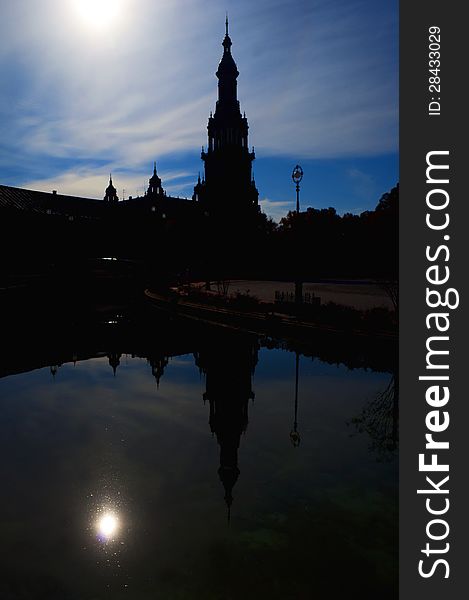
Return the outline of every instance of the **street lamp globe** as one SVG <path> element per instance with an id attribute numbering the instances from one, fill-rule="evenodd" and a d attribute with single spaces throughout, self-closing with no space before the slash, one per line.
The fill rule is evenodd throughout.
<path id="1" fill-rule="evenodd" d="M 292 178 L 294 182 L 298 185 L 301 181 L 303 177 L 303 171 L 301 167 L 302 166 L 296 165 L 293 170 L 292 174 Z"/>

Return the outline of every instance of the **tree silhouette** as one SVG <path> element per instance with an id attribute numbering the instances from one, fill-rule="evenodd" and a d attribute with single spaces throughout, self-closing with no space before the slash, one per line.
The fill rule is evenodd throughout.
<path id="1" fill-rule="evenodd" d="M 390 378 L 385 388 L 380 392 L 369 402 L 365 406 L 359 416 L 352 419 L 351 421 L 360 433 L 367 432 L 371 439 L 370 449 L 378 452 L 380 458 L 391 458 L 394 454 L 398 446 L 398 378 L 397 373 L 393 373 Z"/>

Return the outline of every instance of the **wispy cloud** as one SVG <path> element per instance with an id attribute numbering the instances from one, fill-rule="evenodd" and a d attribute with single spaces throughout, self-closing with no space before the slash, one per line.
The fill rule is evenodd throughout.
<path id="1" fill-rule="evenodd" d="M 270 217 L 274 219 L 274 221 L 279 222 L 282 218 L 286 216 L 288 212 L 295 209 L 294 203 L 289 201 L 274 201 L 267 198 L 263 198 L 263 199 L 259 201 L 262 211 Z"/>
<path id="2" fill-rule="evenodd" d="M 0 168 L 7 176 L 19 161 L 25 162 L 24 176 L 15 175 L 17 185 L 42 181 L 49 187 L 62 183 L 68 192 L 96 195 L 102 195 L 101 165 L 132 174 L 125 186 L 131 189 L 152 160 L 189 152 L 197 156 L 200 146 L 206 143 L 206 120 L 216 101 L 216 79 L 214 75 L 221 52 L 225 8 L 229 8 L 233 53 L 240 69 L 239 96 L 250 123 L 250 141 L 263 156 L 291 155 L 304 159 L 378 155 L 397 151 L 397 7 L 395 0 L 375 3 L 370 0 L 318 0 L 293 4 L 286 0 L 261 0 L 254 5 L 245 0 L 230 0 L 222 6 L 217 0 L 132 0 L 120 0 L 123 12 L 108 31 L 96 31 L 78 19 L 71 1 L 47 0 L 5 0 L 0 21 L 0 77 L 8 83 L 0 100 Z M 88 164 L 90 170 L 75 168 L 75 179 L 70 165 Z M 188 185 L 173 183 L 187 192 Z"/>
<path id="3" fill-rule="evenodd" d="M 27 180 L 23 186 L 28 189 L 37 189 L 47 191 L 57 190 L 59 194 L 72 195 L 94 198 L 102 198 L 108 183 L 110 171 L 101 167 L 97 168 L 85 166 L 50 177 Z M 120 173 L 114 169 L 113 174 L 113 182 L 117 189 L 120 198 L 131 196 L 143 195 L 148 187 L 148 179 L 151 173 L 145 172 L 128 172 Z M 185 171 L 160 171 L 159 175 L 165 183 L 165 189 L 168 194 L 175 196 L 187 196 L 187 188 L 193 188 L 192 174 Z"/>

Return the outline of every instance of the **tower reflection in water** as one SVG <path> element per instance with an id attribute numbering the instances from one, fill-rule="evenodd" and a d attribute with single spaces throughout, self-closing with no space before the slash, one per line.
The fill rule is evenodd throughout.
<path id="1" fill-rule="evenodd" d="M 393 366 L 392 354 L 369 342 L 360 346 L 315 338 L 305 350 L 274 340 L 146 314 L 110 325 L 88 319 L 82 324 L 65 324 L 43 331 L 40 318 L 22 335 L 23 345 L 18 352 L 12 340 L 20 334 L 15 323 L 0 371 L 4 390 L 2 442 L 10 461 L 6 468 L 3 505 L 4 521 L 17 522 L 17 531 L 6 530 L 6 548 L 22 535 L 27 541 L 15 557 L 12 552 L 8 564 L 34 587 L 34 569 L 65 578 L 71 563 L 86 572 L 76 597 L 99 597 L 104 586 L 137 587 L 133 597 L 150 597 L 149 588 L 162 590 L 161 597 L 223 597 L 222 590 L 231 585 L 237 598 L 254 581 L 253 597 L 262 597 L 273 563 L 284 582 L 298 582 L 294 597 L 307 597 L 319 585 L 320 595 L 332 585 L 328 565 L 336 561 L 352 575 L 360 565 L 390 565 L 384 575 L 377 567 L 370 587 L 378 598 L 378 587 L 393 578 L 394 533 L 394 467 L 392 462 L 376 461 L 376 450 L 367 447 L 373 438 L 389 453 L 397 446 L 397 386 L 387 385 Z M 325 557 L 313 575 L 307 555 L 311 550 L 310 540 L 325 541 Z M 29 516 L 23 481 L 35 484 L 39 518 Z M 46 530 L 39 526 L 53 515 L 58 525 Z M 24 583 L 11 576 L 8 585 L 15 590 Z M 196 594 L 207 586 L 214 586 L 212 596 Z M 232 525 L 220 527 L 226 508 Z M 282 597 L 289 597 L 287 584 L 281 584 Z M 251 418 L 252 434 L 242 439 Z M 193 362 L 206 377 L 201 383 Z M 214 564 L 221 576 L 213 581 Z M 346 426 L 355 423 L 361 435 Z M 380 537 L 372 532 L 378 522 Z M 344 552 L 336 553 L 340 544 L 345 544 Z M 365 539 L 357 549 L 356 539 Z"/>
<path id="2" fill-rule="evenodd" d="M 257 338 L 242 335 L 230 337 L 219 335 L 216 339 L 205 345 L 195 355 L 196 364 L 206 376 L 206 390 L 203 396 L 204 403 L 209 401 L 209 423 L 212 434 L 216 436 L 220 449 L 220 464 L 218 474 L 226 492 L 224 498 L 228 508 L 228 520 L 230 519 L 233 496 L 233 490 L 240 473 L 238 465 L 238 452 L 241 436 L 248 428 L 248 408 L 249 400 L 254 400 L 255 395 L 252 389 L 252 379 L 258 360 L 258 343 Z"/>

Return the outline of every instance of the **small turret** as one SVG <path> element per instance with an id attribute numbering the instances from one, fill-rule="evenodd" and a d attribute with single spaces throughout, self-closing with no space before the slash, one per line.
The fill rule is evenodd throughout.
<path id="1" fill-rule="evenodd" d="M 104 201 L 108 202 L 109 203 L 114 204 L 118 202 L 117 190 L 116 189 L 113 185 L 112 178 L 112 174 L 110 174 L 109 184 L 105 191 Z"/>
<path id="2" fill-rule="evenodd" d="M 153 195 L 160 196 L 164 195 L 164 191 L 162 187 L 161 179 L 158 177 L 156 167 L 156 162 L 154 162 L 154 168 L 152 177 L 149 180 L 149 186 L 147 191 L 147 195 Z"/>
<path id="3" fill-rule="evenodd" d="M 120 365 L 120 359 L 122 355 L 116 352 L 112 352 L 106 356 L 108 356 L 109 365 L 111 366 L 114 376 L 116 376 L 117 367 Z"/>

